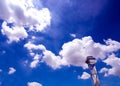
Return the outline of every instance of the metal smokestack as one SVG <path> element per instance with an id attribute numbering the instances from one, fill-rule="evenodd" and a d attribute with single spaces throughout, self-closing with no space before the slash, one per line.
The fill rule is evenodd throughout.
<path id="1" fill-rule="evenodd" d="M 92 56 L 88 56 L 86 62 L 87 63 L 89 68 L 91 72 L 91 76 L 93 81 L 94 86 L 100 86 L 100 82 L 98 77 L 95 65 L 96 63 L 96 59 Z"/>

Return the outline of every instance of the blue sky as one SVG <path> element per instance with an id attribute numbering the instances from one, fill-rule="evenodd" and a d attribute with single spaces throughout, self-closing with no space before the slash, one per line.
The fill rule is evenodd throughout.
<path id="1" fill-rule="evenodd" d="M 119 27 L 120 29 L 120 11 L 119 0 L 13 0 L 15 1 L 9 0 L 3 0 L 5 1 L 0 0 L 0 86 L 92 86 L 92 81 L 90 76 L 90 72 L 85 61 L 87 56 L 91 55 L 95 57 L 97 60 L 96 66 L 101 85 L 102 86 L 120 86 L 120 40 L 119 36 L 120 32 Z"/>

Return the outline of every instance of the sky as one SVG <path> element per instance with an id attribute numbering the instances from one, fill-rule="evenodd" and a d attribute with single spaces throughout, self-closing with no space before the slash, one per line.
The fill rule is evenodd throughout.
<path id="1" fill-rule="evenodd" d="M 120 9 L 119 0 L 13 0 L 0 0 L 0 86 L 93 86 L 89 68 L 85 62 L 87 56 L 91 56 L 95 57 L 97 61 L 96 63 L 96 67 L 100 82 L 101 86 L 120 86 L 120 37 L 119 39 L 120 33 Z"/>

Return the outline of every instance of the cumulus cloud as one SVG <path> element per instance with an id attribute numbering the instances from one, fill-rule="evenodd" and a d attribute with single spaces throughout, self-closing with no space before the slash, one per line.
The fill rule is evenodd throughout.
<path id="1" fill-rule="evenodd" d="M 62 47 L 62 51 L 61 49 L 60 54 L 64 60 L 65 60 L 68 65 L 80 66 L 84 68 L 87 68 L 87 64 L 86 66 L 85 62 L 87 56 L 92 56 L 96 58 L 97 59 L 105 59 L 107 55 L 107 54 L 111 53 L 120 49 L 120 43 L 116 41 L 109 39 L 105 41 L 105 44 L 103 44 L 97 43 L 93 41 L 92 37 L 88 36 L 89 37 L 84 37 L 81 39 L 74 39 L 74 40 L 64 44 Z"/>
<path id="2" fill-rule="evenodd" d="M 47 23 L 45 24 L 50 24 L 50 20 L 51 16 L 50 18 L 50 13 L 48 9 L 46 8 L 40 9 L 42 10 L 38 10 L 34 7 L 35 3 L 34 5 L 32 0 L 13 0 L 15 1 L 9 0 L 3 0 L 5 1 L 0 1 L 1 2 L 0 5 L 1 12 L 0 10 L 1 15 L 0 13 L 0 18 L 8 22 L 12 22 L 18 25 L 33 25 L 39 23 L 37 24 L 42 24 Z"/>
<path id="3" fill-rule="evenodd" d="M 112 66 L 110 67 L 112 68 L 102 68 L 100 71 L 100 73 L 105 73 L 104 77 L 105 76 L 112 75 L 120 76 L 120 58 L 116 57 L 115 54 L 113 54 L 108 57 L 108 58 L 103 61 L 104 62 L 108 65 Z"/>
<path id="4" fill-rule="evenodd" d="M 62 62 L 60 56 L 57 56 L 53 53 L 45 48 L 45 46 L 40 44 L 41 45 L 36 45 L 30 42 L 27 43 L 23 46 L 25 47 L 29 50 L 30 54 L 30 55 L 34 57 L 33 60 L 30 65 L 31 68 L 34 68 L 39 64 L 37 63 L 44 62 L 48 65 L 54 69 L 60 68 L 61 62 Z M 33 51 L 36 50 L 42 51 L 42 54 L 44 55 L 39 54 L 39 55 Z M 38 57 L 42 57 L 42 59 L 40 58 Z"/>
<path id="5" fill-rule="evenodd" d="M 45 46 L 41 44 L 40 45 L 36 45 L 30 42 L 27 43 L 23 46 L 26 47 L 29 51 L 30 54 L 33 58 L 32 62 L 30 63 L 30 67 L 33 68 L 37 67 L 38 65 L 41 61 L 42 53 L 40 54 L 34 52 L 34 50 L 38 50 L 42 51 L 42 52 L 46 50 Z"/>
<path id="6" fill-rule="evenodd" d="M 33 61 L 30 63 L 30 67 L 33 68 L 37 67 L 38 63 L 39 65 L 41 55 L 35 54 L 34 55 Z"/>
<path id="7" fill-rule="evenodd" d="M 40 44 L 41 45 L 36 45 L 30 42 L 27 43 L 23 46 L 25 47 L 29 50 L 31 51 L 32 49 L 36 50 L 40 50 L 45 51 L 46 49 L 44 45 Z"/>
<path id="8" fill-rule="evenodd" d="M 0 19 L 4 20 L 2 29 L 2 34 L 6 35 L 8 38 L 10 42 L 15 41 L 17 42 L 18 41 L 21 39 L 23 39 L 27 37 L 27 30 L 26 32 L 25 27 L 27 27 L 30 29 L 28 30 L 35 31 L 41 31 L 45 29 L 49 24 L 50 26 L 51 15 L 50 17 L 50 12 L 48 8 L 43 8 L 39 9 L 39 10 L 35 8 L 35 2 L 34 4 L 32 0 L 4 0 L 5 1 L 0 0 Z M 12 25 L 10 28 L 8 24 L 12 24 Z"/>
<path id="9" fill-rule="evenodd" d="M 26 47 L 30 52 L 30 54 L 34 56 L 36 53 L 32 50 L 35 50 L 33 49 L 41 51 L 42 56 L 40 57 L 42 58 L 38 60 L 44 62 L 48 65 L 54 69 L 61 68 L 61 66 L 78 66 L 84 68 L 82 69 L 88 68 L 87 65 L 86 63 L 85 65 L 86 57 L 89 56 L 93 56 L 97 59 L 98 59 L 105 60 L 105 63 L 106 61 L 105 59 L 108 57 L 109 59 L 109 55 L 114 52 L 120 49 L 120 43 L 116 41 L 110 39 L 106 40 L 105 39 L 105 44 L 96 43 L 92 38 L 93 37 L 87 36 L 89 37 L 84 37 L 81 39 L 75 39 L 71 41 L 64 44 L 63 43 L 62 50 L 60 50 L 59 55 L 55 55 L 52 51 L 47 50 L 44 45 L 38 44 L 40 45 L 36 45 L 34 44 L 29 42 L 24 45 L 24 47 Z M 36 60 L 35 62 L 37 63 Z"/>
<path id="10" fill-rule="evenodd" d="M 37 82 L 29 82 L 28 81 L 27 86 L 42 86 L 42 84 Z"/>
<path id="11" fill-rule="evenodd" d="M 17 42 L 21 39 L 23 39 L 27 37 L 28 35 L 26 31 L 23 27 L 13 26 L 11 29 L 8 25 L 7 27 L 7 22 L 3 22 L 2 27 L 2 31 L 1 29 L 2 34 L 7 36 L 9 40 L 8 39 L 8 43 L 12 43 L 10 42 L 15 41 Z"/>
<path id="12" fill-rule="evenodd" d="M 38 65 L 39 61 L 40 60 L 34 60 L 30 63 L 30 67 L 33 68 L 34 68 Z"/>
<path id="13" fill-rule="evenodd" d="M 85 80 L 90 78 L 90 74 L 86 72 L 82 72 L 84 73 L 80 76 L 81 75 L 78 75 L 78 79 L 84 79 Z"/>
<path id="14" fill-rule="evenodd" d="M 16 69 L 12 67 L 10 67 L 9 70 L 8 74 L 10 74 L 10 75 L 16 72 Z"/>
<path id="15" fill-rule="evenodd" d="M 44 54 L 43 58 L 43 62 L 44 62 L 48 65 L 54 69 L 60 68 L 60 67 L 62 64 L 63 63 L 61 57 L 60 56 L 56 56 L 55 54 L 50 51 L 46 50 L 47 51 L 43 52 L 43 56 Z"/>

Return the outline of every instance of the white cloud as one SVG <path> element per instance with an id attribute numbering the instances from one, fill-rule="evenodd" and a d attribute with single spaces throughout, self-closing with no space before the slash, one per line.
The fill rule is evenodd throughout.
<path id="1" fill-rule="evenodd" d="M 38 44 L 40 45 L 36 45 L 30 42 L 27 43 L 23 46 L 26 47 L 28 49 L 32 57 L 33 55 L 33 57 L 37 54 L 32 50 L 38 50 L 42 53 L 39 54 L 42 54 L 41 59 L 39 59 L 39 62 L 44 62 L 48 65 L 54 69 L 61 68 L 61 66 L 70 66 L 70 65 L 74 66 L 78 66 L 84 68 L 82 69 L 88 68 L 87 64 L 85 64 L 85 61 L 87 56 L 91 56 L 91 55 L 95 57 L 96 59 L 100 59 L 103 60 L 107 58 L 105 57 L 109 57 L 110 53 L 114 53 L 112 52 L 116 51 L 120 49 L 120 43 L 116 41 L 110 39 L 105 41 L 105 44 L 103 44 L 97 43 L 93 41 L 92 37 L 88 36 L 89 37 L 84 37 L 81 39 L 75 39 L 72 41 L 68 42 L 64 44 L 63 43 L 62 49 L 57 56 L 52 52 L 46 49 L 44 45 Z M 36 63 L 36 65 L 38 61 L 37 60 L 33 63 Z"/>
<path id="2" fill-rule="evenodd" d="M 103 67 L 100 71 L 100 73 L 106 73 L 104 75 L 105 77 L 109 75 L 108 74 L 109 69 L 104 67 L 104 69 Z"/>
<path id="3" fill-rule="evenodd" d="M 50 19 L 51 19 L 49 10 L 46 8 L 41 9 L 43 10 L 38 10 L 35 8 L 32 0 L 13 0 L 15 1 L 9 0 L 3 0 L 5 1 L 0 1 L 0 10 L 2 14 L 0 14 L 0 18 L 8 22 L 12 22 L 18 25 L 32 25 L 37 24 L 41 24 L 45 25 L 43 24 L 49 25 L 50 23 Z"/>
<path id="4" fill-rule="evenodd" d="M 36 21 L 37 22 L 32 22 L 33 24 L 33 26 L 31 26 L 30 30 L 40 31 L 44 30 L 45 27 L 49 25 L 50 25 L 50 19 L 51 19 L 49 10 L 46 8 L 45 8 L 40 11 L 33 9 L 29 10 L 28 14 L 29 14 L 30 17 L 33 17 L 32 21 L 34 18 Z M 32 14 L 37 13 L 34 15 Z M 29 21 L 31 21 L 30 19 Z"/>
<path id="5" fill-rule="evenodd" d="M 78 75 L 78 79 L 84 79 L 85 80 L 90 78 L 90 74 L 86 73 L 88 72 L 83 72 L 82 76 Z"/>
<path id="6" fill-rule="evenodd" d="M 108 55 L 107 54 L 111 53 L 120 49 L 120 43 L 116 41 L 110 39 L 105 41 L 106 44 L 102 45 L 104 44 L 97 43 L 93 41 L 92 37 L 88 36 L 89 37 L 84 37 L 81 39 L 74 39 L 74 40 L 64 44 L 62 47 L 62 50 L 60 52 L 60 56 L 62 56 L 62 60 L 63 58 L 65 62 L 66 60 L 66 64 L 76 66 L 80 66 L 84 68 L 87 68 L 87 65 L 85 63 L 86 57 L 89 56 L 93 56 L 98 59 L 98 58 L 102 59 L 106 59 L 104 58 Z"/>
<path id="7" fill-rule="evenodd" d="M 40 59 L 41 55 L 37 54 L 36 54 L 33 59 L 36 60 Z"/>
<path id="8" fill-rule="evenodd" d="M 33 59 L 33 60 L 30 65 L 31 68 L 35 68 L 38 64 L 40 62 L 44 62 L 48 65 L 54 69 L 59 68 L 60 68 L 61 63 L 61 59 L 60 56 L 56 56 L 55 54 L 50 51 L 46 50 L 45 46 L 40 44 L 41 45 L 36 45 L 30 42 L 27 43 L 23 46 L 25 47 L 30 51 L 30 55 L 35 57 Z M 42 51 L 43 56 L 43 58 L 41 54 L 39 54 L 39 55 L 32 51 L 34 50 L 38 50 Z M 41 57 L 42 57 L 42 59 L 38 58 Z"/>
<path id="9" fill-rule="evenodd" d="M 23 46 L 25 47 L 29 50 L 31 51 L 32 49 L 36 50 L 40 50 L 45 51 L 46 49 L 44 45 L 40 44 L 41 45 L 36 45 L 30 42 L 27 43 Z"/>
<path id="10" fill-rule="evenodd" d="M 42 55 L 34 52 L 32 51 L 37 50 L 43 51 L 42 52 L 46 50 L 46 48 L 44 46 L 44 45 L 39 44 L 41 45 L 36 45 L 30 42 L 27 43 L 23 46 L 25 47 L 29 50 L 30 54 L 33 58 L 33 60 L 30 64 L 30 67 L 33 68 L 37 67 L 41 60 Z"/>
<path id="11" fill-rule="evenodd" d="M 12 66 L 11 68 L 10 66 L 8 74 L 12 74 L 16 72 L 16 68 L 15 70 Z"/>
<path id="12" fill-rule="evenodd" d="M 39 61 L 40 60 L 34 60 L 30 63 L 30 67 L 33 68 L 34 68 L 38 65 Z"/>
<path id="13" fill-rule="evenodd" d="M 1 30 L 3 35 L 6 35 L 7 36 L 9 40 L 8 39 L 8 43 L 12 43 L 10 42 L 15 41 L 17 42 L 21 39 L 27 38 L 28 35 L 25 29 L 22 27 L 15 26 L 11 28 L 8 26 L 7 27 L 7 22 L 3 22 L 2 26 L 2 30 Z"/>
<path id="14" fill-rule="evenodd" d="M 76 34 L 70 34 L 71 37 L 75 38 L 76 36 Z"/>
<path id="15" fill-rule="evenodd" d="M 43 52 L 44 56 L 43 57 L 43 61 L 48 65 L 54 69 L 60 68 L 61 64 L 62 66 L 62 61 L 60 56 L 56 56 L 55 54 L 50 51 L 47 50 Z"/>
<path id="16" fill-rule="evenodd" d="M 120 42 L 115 41 L 111 39 L 107 39 L 109 40 L 105 40 L 106 46 L 103 46 L 102 49 L 103 50 L 106 52 L 114 52 L 120 49 Z"/>
<path id="17" fill-rule="evenodd" d="M 29 82 L 28 81 L 27 86 L 42 86 L 42 84 L 37 82 Z"/>
<path id="18" fill-rule="evenodd" d="M 120 58 L 116 57 L 115 54 L 110 55 L 106 60 L 103 61 L 106 63 L 106 64 L 111 66 L 113 68 L 102 68 L 100 72 L 103 73 L 105 73 L 105 76 L 112 75 L 120 76 Z"/>
<path id="19" fill-rule="evenodd" d="M 18 42 L 21 38 L 25 38 L 27 37 L 27 33 L 24 27 L 29 27 L 29 30 L 34 31 L 43 31 L 49 24 L 50 26 L 50 22 L 51 18 L 50 12 L 48 8 L 43 8 L 39 10 L 35 8 L 35 2 L 34 5 L 32 0 L 4 0 L 5 1 L 0 1 L 0 13 L 3 13 L 1 14 L 0 15 L 0 19 L 4 20 L 2 30 L 2 34 L 6 35 L 8 38 L 10 42 L 14 41 Z M 13 24 L 12 28 L 8 27 L 9 26 L 5 25 L 9 23 L 12 23 Z"/>
<path id="20" fill-rule="evenodd" d="M 35 54 L 33 55 L 35 55 L 32 62 L 30 63 L 30 67 L 33 68 L 38 67 L 36 66 L 40 63 L 40 59 L 41 55 Z"/>

